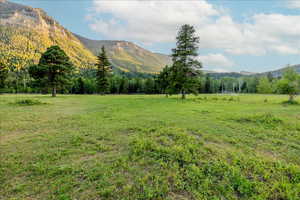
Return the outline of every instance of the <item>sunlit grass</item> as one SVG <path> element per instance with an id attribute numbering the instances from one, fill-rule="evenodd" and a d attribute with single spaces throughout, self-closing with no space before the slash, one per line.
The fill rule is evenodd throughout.
<path id="1" fill-rule="evenodd" d="M 300 199 L 300 105 L 281 104 L 289 97 L 276 95 L 208 95 L 190 96 L 184 102 L 176 96 L 166 98 L 162 95 L 114 95 L 108 96 L 88 95 L 60 95 L 56 98 L 42 95 L 0 95 L 0 199 Z M 26 99 L 46 103 L 39 105 L 20 106 L 12 103 Z"/>

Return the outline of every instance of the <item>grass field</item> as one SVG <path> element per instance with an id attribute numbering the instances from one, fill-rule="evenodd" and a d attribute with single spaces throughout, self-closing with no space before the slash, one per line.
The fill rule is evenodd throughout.
<path id="1" fill-rule="evenodd" d="M 282 105 L 282 101 L 287 100 L 288 96 L 241 95 L 237 96 L 223 95 L 208 95 L 190 96 L 184 102 L 176 97 L 167 98 L 158 95 L 90 96 L 60 95 L 56 98 L 39 95 L 0 95 L 0 199 L 115 199 L 223 199 L 248 199 L 291 200 L 300 199 L 300 105 Z M 34 99 L 32 106 L 15 102 L 26 99 Z"/>

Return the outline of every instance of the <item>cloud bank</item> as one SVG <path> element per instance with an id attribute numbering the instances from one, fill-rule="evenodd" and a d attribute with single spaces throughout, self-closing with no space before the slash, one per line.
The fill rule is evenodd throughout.
<path id="1" fill-rule="evenodd" d="M 288 7 L 286 8 L 295 9 L 300 9 L 300 1 L 296 0 L 287 0 L 286 6 Z"/>
<path id="2" fill-rule="evenodd" d="M 196 29 L 201 41 L 200 48 L 209 49 L 216 49 L 231 55 L 250 55 L 261 56 L 270 53 L 282 55 L 287 55 L 300 54 L 300 15 L 286 15 L 275 13 L 266 14 L 262 13 L 258 13 L 246 18 L 240 22 L 235 21 L 229 12 L 223 11 L 227 9 L 217 7 L 205 0 L 177 1 L 166 1 L 150 0 L 146 1 L 138 0 L 129 0 L 131 1 L 119 0 L 110 1 L 104 0 L 94 0 L 94 7 L 87 17 L 91 29 L 103 35 L 112 39 L 122 39 L 141 42 L 146 45 L 156 43 L 162 44 L 174 42 L 178 28 L 185 23 L 192 24 Z M 211 54 L 201 58 L 208 61 L 216 59 L 214 64 L 219 64 L 224 67 L 232 66 L 233 61 L 226 60 L 224 55 L 220 54 Z M 289 1 L 290 7 L 300 7 L 299 1 Z"/>

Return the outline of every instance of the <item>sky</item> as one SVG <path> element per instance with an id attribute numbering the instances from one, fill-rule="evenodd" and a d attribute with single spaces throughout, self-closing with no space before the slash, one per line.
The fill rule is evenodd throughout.
<path id="1" fill-rule="evenodd" d="M 193 25 L 200 39 L 198 59 L 203 63 L 204 69 L 224 72 L 239 71 L 262 72 L 278 69 L 287 65 L 300 64 L 300 0 L 173 0 L 12 0 L 10 1 L 44 9 L 51 16 L 70 31 L 91 39 L 104 40 L 124 40 L 133 42 L 153 52 L 169 54 L 176 44 L 176 35 L 180 26 L 187 23 Z"/>

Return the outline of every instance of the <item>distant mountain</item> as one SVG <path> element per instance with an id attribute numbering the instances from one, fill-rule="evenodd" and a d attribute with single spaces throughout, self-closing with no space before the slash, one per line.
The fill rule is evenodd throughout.
<path id="1" fill-rule="evenodd" d="M 282 76 L 283 72 L 285 71 L 287 67 L 283 67 L 285 68 L 277 69 L 279 70 L 270 71 L 262 73 L 260 74 L 262 75 L 266 75 L 270 73 L 271 73 L 273 77 L 278 77 Z M 300 64 L 296 65 L 289 66 L 292 67 L 296 72 L 300 73 Z"/>
<path id="2" fill-rule="evenodd" d="M 103 45 L 107 51 L 108 56 L 111 58 L 111 62 L 113 66 L 127 72 L 138 72 L 155 73 L 160 71 L 166 65 L 171 63 L 171 59 L 169 56 L 162 54 L 154 53 L 143 48 L 131 42 L 124 41 L 102 40 L 91 40 L 81 36 L 74 34 L 85 46 L 87 48 L 96 55 L 98 54 Z"/>
<path id="3" fill-rule="evenodd" d="M 84 67 L 89 66 L 95 62 L 95 56 L 87 49 L 81 43 L 73 34 L 63 27 L 55 20 L 47 15 L 44 11 L 40 9 L 9 2 L 4 0 L 0 0 L 0 61 L 8 65 L 12 65 L 21 68 L 31 63 L 36 63 L 42 53 L 51 45 L 59 45 L 68 55 L 76 66 Z"/>
<path id="4" fill-rule="evenodd" d="M 272 74 L 273 77 L 281 77 L 283 73 L 286 69 L 288 67 L 284 67 L 277 70 L 269 71 L 261 73 L 245 72 L 246 71 L 236 72 L 217 72 L 204 70 L 205 75 L 206 74 L 208 74 L 212 77 L 217 78 L 230 77 L 237 78 L 247 76 L 267 76 L 268 74 Z M 296 65 L 288 66 L 294 69 L 294 70 L 300 74 L 300 64 Z"/>
<path id="5" fill-rule="evenodd" d="M 205 70 L 203 70 L 204 74 L 209 74 L 211 77 L 215 78 L 219 78 L 228 77 L 237 78 L 241 77 L 246 76 L 256 75 L 258 73 L 249 72 L 245 71 L 237 72 L 220 72 Z"/>
<path id="6" fill-rule="evenodd" d="M 236 78 L 246 76 L 266 76 L 269 74 L 270 74 L 274 77 L 281 77 L 284 72 L 287 68 L 287 67 L 284 67 L 276 70 L 259 73 L 249 72 L 245 71 L 237 72 L 219 72 L 204 70 L 202 71 L 206 74 L 209 74 L 210 76 L 215 78 L 230 77 L 234 77 Z M 300 64 L 296 64 L 298 65 L 294 65 L 288 66 L 290 67 L 294 69 L 294 70 L 300 74 Z"/>
<path id="7" fill-rule="evenodd" d="M 238 73 L 241 73 L 239 74 L 246 75 L 254 75 L 258 74 L 254 72 L 242 71 Z"/>
<path id="8" fill-rule="evenodd" d="M 22 68 L 38 61 L 42 52 L 52 45 L 59 45 L 67 54 L 75 65 L 82 68 L 93 66 L 96 61 L 96 55 L 103 45 L 106 47 L 109 56 L 114 67 L 127 72 L 138 72 L 157 73 L 167 64 L 171 64 L 171 60 L 169 56 L 161 54 L 153 53 L 138 46 L 133 43 L 124 41 L 110 41 L 106 40 L 100 41 L 91 40 L 72 33 L 62 26 L 56 21 L 45 13 L 42 9 L 34 8 L 27 6 L 9 2 L 5 0 L 0 0 L 0 61 L 5 64 Z"/>

